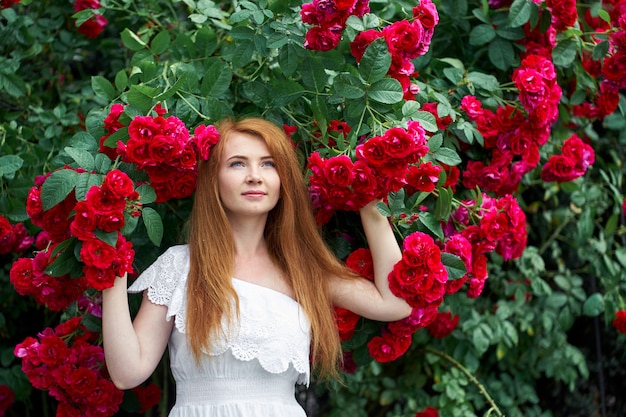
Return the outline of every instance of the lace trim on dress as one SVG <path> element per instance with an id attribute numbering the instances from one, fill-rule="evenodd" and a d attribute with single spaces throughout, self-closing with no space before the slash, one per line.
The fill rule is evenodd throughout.
<path id="1" fill-rule="evenodd" d="M 228 333 L 227 337 L 215 341 L 211 345 L 209 355 L 214 356 L 220 355 L 230 349 L 235 358 L 242 361 L 257 359 L 263 368 L 270 373 L 277 374 L 285 372 L 292 363 L 295 370 L 300 373 L 298 383 L 308 384 L 310 371 L 309 357 L 310 339 L 310 323 L 300 305 L 287 295 L 265 287 L 233 278 L 233 284 L 240 300 L 240 315 L 238 325 Z M 189 268 L 189 254 L 187 245 L 178 245 L 170 248 L 142 273 L 127 290 L 133 293 L 146 290 L 150 302 L 168 307 L 166 319 L 174 317 L 176 329 L 185 334 L 186 300 L 186 285 Z"/>

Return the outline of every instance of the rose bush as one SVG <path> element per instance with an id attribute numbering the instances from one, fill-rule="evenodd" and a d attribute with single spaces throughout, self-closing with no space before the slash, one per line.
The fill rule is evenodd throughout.
<path id="1" fill-rule="evenodd" d="M 389 217 L 404 254 L 389 277 L 391 290 L 414 306 L 406 320 L 382 324 L 337 308 L 337 322 L 345 353 L 343 383 L 313 384 L 311 415 L 466 416 L 480 415 L 543 416 L 582 410 L 576 398 L 591 399 L 584 388 L 597 382 L 601 390 L 599 403 L 583 400 L 588 414 L 610 406 L 616 416 L 626 407 L 621 399 L 607 400 L 619 390 L 604 381 L 605 362 L 593 360 L 623 347 L 626 307 L 623 297 L 625 285 L 624 167 L 626 59 L 626 2 L 429 0 L 386 2 L 356 0 L 272 1 L 117 1 L 0 1 L 0 252 L 4 267 L 0 275 L 0 415 L 102 416 L 141 413 L 164 415 L 171 404 L 171 384 L 165 360 L 145 386 L 122 393 L 110 385 L 101 354 L 99 295 L 119 274 L 137 275 L 168 247 L 181 241 L 195 183 L 197 159 L 206 159 L 218 136 L 211 124 L 227 116 L 259 115 L 282 125 L 293 141 L 307 179 L 316 218 L 331 248 L 354 270 L 371 279 L 373 266 L 355 212 L 374 198 L 384 199 L 377 207 Z M 141 300 L 131 295 L 133 313 Z"/>

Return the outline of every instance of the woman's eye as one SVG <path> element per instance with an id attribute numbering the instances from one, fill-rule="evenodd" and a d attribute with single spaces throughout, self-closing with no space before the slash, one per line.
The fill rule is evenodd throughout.
<path id="1" fill-rule="evenodd" d="M 274 167 L 276 166 L 274 161 L 266 161 L 262 164 L 265 166 Z"/>
<path id="2" fill-rule="evenodd" d="M 244 165 L 242 161 L 234 161 L 230 163 L 230 166 L 233 167 L 239 167 Z"/>

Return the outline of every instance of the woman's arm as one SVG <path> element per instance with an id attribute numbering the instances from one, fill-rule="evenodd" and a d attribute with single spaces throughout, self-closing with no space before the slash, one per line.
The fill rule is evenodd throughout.
<path id="1" fill-rule="evenodd" d="M 127 292 L 127 277 L 117 278 L 113 287 L 103 290 L 102 315 L 102 323 L 103 345 L 107 368 L 113 382 L 120 389 L 130 389 L 142 383 L 152 374 L 162 357 L 173 327 L 174 320 L 166 321 L 167 306 L 152 304 L 145 294 L 139 311 L 133 323 L 130 316 Z"/>
<path id="2" fill-rule="evenodd" d="M 380 213 L 376 207 L 377 200 L 360 209 L 361 220 L 371 254 L 373 259 L 375 280 L 372 282 L 366 279 L 347 280 L 336 277 L 331 281 L 331 290 L 334 304 L 370 319 L 382 321 L 394 321 L 407 317 L 411 311 L 411 307 L 402 299 L 395 296 L 389 289 L 388 276 L 394 266 L 402 257 L 401 251 L 387 218 Z"/>

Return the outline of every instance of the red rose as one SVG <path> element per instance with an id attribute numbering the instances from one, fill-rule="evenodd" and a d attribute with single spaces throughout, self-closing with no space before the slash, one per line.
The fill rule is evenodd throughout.
<path id="1" fill-rule="evenodd" d="M 341 38 L 341 31 L 333 30 L 316 26 L 309 28 L 305 36 L 304 47 L 311 50 L 326 51 L 332 50 L 338 45 Z"/>
<path id="2" fill-rule="evenodd" d="M 412 10 L 413 16 L 419 20 L 425 28 L 431 29 L 439 23 L 439 17 L 436 5 L 429 0 L 420 0 L 419 5 L 414 7 Z"/>
<path id="3" fill-rule="evenodd" d="M 119 230 L 124 226 L 125 222 L 124 213 L 120 212 L 112 212 L 98 216 L 98 228 L 105 232 L 111 232 Z"/>
<path id="4" fill-rule="evenodd" d="M 97 225 L 97 217 L 93 205 L 86 201 L 81 201 L 76 204 L 75 209 L 75 215 L 70 227 L 71 234 L 82 240 L 96 237 L 93 232 Z"/>
<path id="5" fill-rule="evenodd" d="M 366 248 L 359 248 L 349 254 L 345 262 L 347 267 L 362 276 L 370 280 L 374 280 L 374 272 L 372 255 L 370 250 Z"/>
<path id="6" fill-rule="evenodd" d="M 358 160 L 354 162 L 352 171 L 353 173 L 352 188 L 355 194 L 355 198 L 359 198 L 358 206 L 364 206 L 375 198 L 377 183 L 374 172 L 370 169 L 364 161 Z"/>
<path id="7" fill-rule="evenodd" d="M 114 269 L 108 268 L 102 268 L 86 265 L 88 266 L 83 267 L 83 271 L 85 278 L 86 283 L 89 287 L 97 290 L 101 290 L 109 288 L 113 286 L 114 281 L 116 277 Z"/>
<path id="8" fill-rule="evenodd" d="M 412 23 L 405 20 L 401 20 L 391 24 L 383 29 L 383 34 L 389 46 L 390 53 L 395 54 L 399 54 L 403 57 L 410 60 L 419 56 L 418 52 L 421 45 L 424 34 L 424 28 L 419 20 L 413 21 Z"/>
<path id="9" fill-rule="evenodd" d="M 48 336 L 44 337 L 41 337 L 40 344 L 38 350 L 39 358 L 43 364 L 51 368 L 61 365 L 68 354 L 69 349 L 63 340 L 57 336 Z"/>
<path id="10" fill-rule="evenodd" d="M 541 177 L 544 182 L 551 182 L 555 181 L 559 183 L 572 181 L 580 176 L 575 168 L 576 161 L 564 155 L 552 155 L 544 165 L 542 168 Z"/>
<path id="11" fill-rule="evenodd" d="M 435 189 L 436 185 L 439 180 L 439 176 L 442 170 L 439 166 L 433 164 L 433 163 L 429 161 L 416 166 L 411 166 L 408 171 L 406 177 L 407 184 L 422 192 L 431 192 Z"/>
<path id="12" fill-rule="evenodd" d="M 152 162 L 161 163 L 174 161 L 177 156 L 182 150 L 182 144 L 178 141 L 174 140 L 170 137 L 162 134 L 158 134 L 150 141 L 149 152 L 150 158 Z"/>
<path id="13" fill-rule="evenodd" d="M 619 333 L 626 334 L 626 310 L 620 310 L 616 312 L 616 314 L 615 318 L 612 323 L 612 324 L 616 329 Z"/>
<path id="14" fill-rule="evenodd" d="M 81 24 L 78 28 L 78 32 L 89 38 L 93 39 L 97 38 L 99 34 L 103 31 L 105 26 L 108 24 L 108 20 L 102 15 L 95 14 L 93 17 Z"/>
<path id="15" fill-rule="evenodd" d="M 438 412 L 438 410 L 432 407 L 428 407 L 421 412 L 417 412 L 414 417 L 439 417 Z"/>
<path id="16" fill-rule="evenodd" d="M 371 166 L 378 167 L 384 164 L 389 158 L 386 150 L 387 144 L 381 136 L 374 136 L 364 143 L 356 147 L 356 153 L 358 158 L 366 162 Z"/>
<path id="17" fill-rule="evenodd" d="M 192 139 L 192 143 L 194 144 L 198 157 L 204 160 L 208 160 L 210 155 L 210 151 L 212 147 L 219 141 L 220 137 L 219 133 L 216 128 L 212 125 L 207 126 L 205 125 L 199 125 L 194 131 L 194 135 Z"/>
<path id="18" fill-rule="evenodd" d="M 112 246 L 98 239 L 91 239 L 83 242 L 80 252 L 81 260 L 88 266 L 104 269 L 110 267 L 114 259 L 116 252 Z"/>
<path id="19" fill-rule="evenodd" d="M 335 307 L 335 316 L 341 342 L 350 339 L 354 334 L 356 329 L 356 325 L 360 319 L 359 315 L 349 310 L 343 308 Z"/>
<path id="20" fill-rule="evenodd" d="M 335 186 L 342 187 L 347 187 L 352 184 L 353 176 L 353 163 L 349 156 L 345 155 L 341 155 L 332 157 L 327 160 L 324 167 L 324 174 L 328 183 Z"/>
<path id="21" fill-rule="evenodd" d="M 86 201 L 92 206 L 92 210 L 98 215 L 109 213 L 116 213 L 125 211 L 126 204 L 125 200 L 114 195 L 108 192 L 104 189 L 94 185 L 87 192 L 86 197 Z"/>
<path id="22" fill-rule="evenodd" d="M 363 56 L 367 48 L 374 40 L 383 36 L 382 33 L 372 29 L 358 33 L 357 35 L 350 45 L 351 54 L 355 57 L 356 61 L 359 62 Z"/>
<path id="23" fill-rule="evenodd" d="M 60 402 L 58 405 L 56 413 L 56 417 L 83 417 L 83 414 L 80 409 L 78 409 L 66 402 Z"/>
<path id="24" fill-rule="evenodd" d="M 31 188 L 28 195 L 26 202 L 26 211 L 28 216 L 32 219 L 34 224 L 40 217 L 43 212 L 43 207 L 40 196 L 40 189 L 36 186 Z M 41 225 L 35 224 L 39 226 Z"/>
<path id="25" fill-rule="evenodd" d="M 368 342 L 368 350 L 373 359 L 381 363 L 394 361 L 405 353 L 408 349 L 412 341 L 411 337 L 393 335 L 393 333 L 387 333 L 382 336 L 377 336 Z"/>
<path id="26" fill-rule="evenodd" d="M 153 383 L 143 387 L 136 387 L 131 391 L 137 396 L 140 406 L 140 410 L 137 411 L 137 413 L 144 413 L 151 408 L 155 406 L 160 402 L 161 398 L 161 390 L 157 385 Z"/>
<path id="27" fill-rule="evenodd" d="M 134 191 L 134 183 L 126 173 L 117 169 L 109 171 L 106 175 L 102 185 L 102 189 L 116 198 L 123 199 L 129 197 Z"/>
<path id="28" fill-rule="evenodd" d="M 197 165 L 197 155 L 195 150 L 194 152 L 193 146 L 190 142 L 181 152 L 178 156 L 178 163 L 181 168 L 195 170 Z"/>
<path id="29" fill-rule="evenodd" d="M 449 312 L 440 312 L 432 323 L 428 325 L 428 330 L 432 337 L 437 338 L 443 338 L 449 335 L 455 329 L 458 324 L 459 320 L 459 315 L 453 315 Z"/>
<path id="30" fill-rule="evenodd" d="M 12 226 L 10 222 L 4 216 L 0 215 L 0 241 L 1 243 L 4 239 L 8 239 L 10 237 L 12 230 Z"/>
<path id="31" fill-rule="evenodd" d="M 23 296 L 32 294 L 33 288 L 33 261 L 29 258 L 18 258 L 12 265 L 10 271 L 10 281 L 19 295 L 23 295 Z"/>
<path id="32" fill-rule="evenodd" d="M 186 170 L 180 175 L 175 178 L 171 186 L 171 197 L 174 198 L 181 199 L 186 198 L 192 195 L 196 187 L 197 179 L 197 172 L 194 170 Z"/>
<path id="33" fill-rule="evenodd" d="M 11 388 L 6 385 L 0 385 L 0 417 L 3 417 L 12 404 L 14 400 L 14 394 Z"/>

